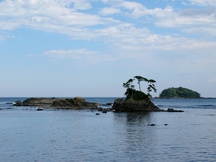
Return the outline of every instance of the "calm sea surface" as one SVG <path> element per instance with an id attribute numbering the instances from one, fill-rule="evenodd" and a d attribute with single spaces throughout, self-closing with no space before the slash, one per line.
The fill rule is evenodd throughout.
<path id="1" fill-rule="evenodd" d="M 55 111 L 52 109 L 47 109 L 43 111 L 38 111 L 33 107 L 13 107 L 12 103 L 17 100 L 22 100 L 26 98 L 0 98 L 0 162 L 61 162 L 92 162 L 110 161 L 135 162 L 144 161 L 149 162 L 153 161 L 170 162 L 192 162 L 203 161 L 216 162 L 216 99 L 181 99 L 177 100 L 171 99 L 154 99 L 153 102 L 161 108 L 166 109 L 170 107 L 183 110 L 186 112 L 180 113 L 154 112 L 148 113 L 119 113 L 109 112 L 105 114 L 95 115 L 96 111 L 94 112 L 87 110 L 61 110 Z M 87 101 L 96 102 L 102 104 L 113 102 L 115 98 L 86 98 Z M 148 126 L 148 124 L 155 124 L 155 126 Z"/>

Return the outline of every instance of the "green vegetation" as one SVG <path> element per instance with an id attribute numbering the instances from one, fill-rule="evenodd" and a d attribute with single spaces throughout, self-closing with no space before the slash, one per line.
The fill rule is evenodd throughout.
<path id="1" fill-rule="evenodd" d="M 128 99 L 141 100 L 151 97 L 150 92 L 154 91 L 155 93 L 156 91 L 155 84 L 154 84 L 156 81 L 152 79 L 148 79 L 141 76 L 133 76 L 135 77 L 130 79 L 125 83 L 123 83 L 123 87 L 126 88 L 126 92 L 125 93 L 126 97 L 126 101 Z M 141 91 L 141 86 L 140 82 L 141 82 L 144 81 L 148 83 L 147 92 L 147 94 L 145 94 L 145 93 Z M 135 88 L 135 84 L 134 86 L 133 81 L 136 79 L 139 86 L 139 90 L 136 90 Z"/>
<path id="2" fill-rule="evenodd" d="M 200 94 L 197 92 L 186 88 L 180 87 L 176 88 L 172 87 L 173 88 L 170 88 L 163 90 L 159 96 L 159 98 L 200 98 Z"/>

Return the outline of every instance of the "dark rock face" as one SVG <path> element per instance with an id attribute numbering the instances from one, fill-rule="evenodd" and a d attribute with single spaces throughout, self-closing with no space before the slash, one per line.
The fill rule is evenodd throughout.
<path id="1" fill-rule="evenodd" d="M 14 104 L 14 106 L 37 106 L 47 108 L 54 108 L 71 109 L 97 109 L 97 105 L 94 103 L 90 103 L 85 101 L 85 99 L 78 97 L 74 98 L 67 99 L 53 98 L 31 98 L 24 100 L 26 101 L 21 102 L 19 101 Z"/>
<path id="2" fill-rule="evenodd" d="M 117 112 L 122 112 L 139 111 L 163 111 L 163 110 L 159 108 L 152 103 L 150 99 L 146 98 L 147 99 L 140 100 L 136 100 L 130 99 L 126 100 L 122 99 L 116 99 L 114 102 L 112 109 Z"/>

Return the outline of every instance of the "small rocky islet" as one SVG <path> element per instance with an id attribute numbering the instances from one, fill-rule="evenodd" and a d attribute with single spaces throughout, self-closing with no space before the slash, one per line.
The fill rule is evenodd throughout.
<path id="1" fill-rule="evenodd" d="M 181 110 L 176 110 L 172 108 L 168 108 L 167 110 L 161 109 L 154 104 L 151 100 L 151 94 L 149 94 L 153 91 L 156 92 L 157 90 L 155 87 L 155 83 L 157 82 L 153 79 L 148 79 L 144 77 L 140 76 L 134 76 L 134 77 L 128 80 L 127 82 L 123 83 L 123 87 L 126 88 L 125 95 L 126 97 L 124 98 L 116 99 L 113 104 L 113 107 L 111 108 L 117 112 L 157 112 L 155 111 L 160 112 L 184 112 Z M 140 82 L 142 82 L 143 81 L 148 83 L 147 92 L 148 93 L 144 93 L 142 90 L 141 92 L 141 86 Z M 135 89 L 134 80 L 136 80 L 138 84 L 139 90 Z"/>
<path id="2" fill-rule="evenodd" d="M 41 97 L 43 98 L 29 98 L 23 101 L 16 101 L 14 105 L 15 106 L 24 106 L 37 107 L 38 112 L 39 111 L 41 111 L 45 108 L 58 109 L 79 110 L 86 109 L 102 111 L 104 113 L 113 110 L 110 108 L 105 109 L 101 107 L 96 103 L 91 102 L 87 102 L 84 98 L 80 97 L 70 98 L 54 98 L 56 97 L 51 98 L 47 98 Z M 107 105 L 110 105 L 110 103 L 107 103 Z"/>
<path id="3" fill-rule="evenodd" d="M 97 109 L 98 107 L 96 103 L 86 102 L 84 98 L 79 97 L 71 98 L 58 98 L 52 97 L 54 98 L 29 98 L 23 101 L 19 101 L 15 102 L 14 106 L 35 106 L 44 108 L 48 108 L 65 109 Z"/>

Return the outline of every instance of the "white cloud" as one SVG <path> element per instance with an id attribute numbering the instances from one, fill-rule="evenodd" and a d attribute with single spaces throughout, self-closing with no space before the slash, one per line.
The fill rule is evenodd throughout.
<path id="1" fill-rule="evenodd" d="M 201 34 L 203 35 L 203 39 L 206 39 L 206 37 L 213 37 L 213 39 L 216 35 L 216 31 L 214 26 L 210 27 L 212 26 L 207 27 L 197 26 L 198 27 L 185 28 L 181 30 L 185 33 L 190 33 L 188 34 L 194 33 L 192 34 L 197 34 L 201 35 Z"/>
<path id="2" fill-rule="evenodd" d="M 100 14 L 105 15 L 109 15 L 116 14 L 121 12 L 121 10 L 117 8 L 105 7 L 107 8 L 103 8 L 100 12 Z"/>
<path id="3" fill-rule="evenodd" d="M 128 10 L 128 14 L 126 15 L 131 16 L 138 18 L 142 17 L 143 16 L 150 16 L 161 17 L 169 15 L 174 10 L 173 7 L 169 6 L 165 7 L 164 9 L 160 8 L 157 8 L 149 9 L 141 3 L 137 2 L 125 1 L 120 2 L 122 3 L 118 3 L 118 7 L 124 9 Z"/>
<path id="4" fill-rule="evenodd" d="M 71 3 L 73 3 L 71 1 L 67 1 L 49 0 L 51 1 L 44 0 L 38 1 L 40 0 L 35 0 L 34 3 L 29 0 L 30 1 L 25 1 L 19 0 L 21 1 L 5 1 L 1 3 L 0 4 L 0 14 L 3 18 L 11 20 L 13 20 L 21 25 L 27 25 L 24 23 L 34 23 L 32 22 L 31 22 L 32 18 L 37 17 L 37 20 L 47 20 L 51 19 L 59 22 L 63 21 L 65 23 L 60 25 L 70 25 L 85 26 L 89 26 L 93 25 L 102 24 L 101 19 L 100 21 L 99 17 L 93 15 L 76 12 L 73 10 L 77 8 L 71 8 L 67 6 Z M 83 1 L 79 1 L 79 3 L 81 2 Z M 74 3 L 77 4 L 78 2 Z M 41 21 L 36 21 L 39 22 Z M 44 24 L 39 24 L 42 25 Z"/>
<path id="5" fill-rule="evenodd" d="M 206 6 L 216 6 L 216 0 L 188 0 L 191 4 L 195 5 Z"/>
<path id="6" fill-rule="evenodd" d="M 216 14 L 216 10 L 211 8 L 206 8 L 202 9 L 192 9 L 182 10 L 182 11 L 178 13 L 176 12 L 171 13 L 173 14 L 166 15 L 162 17 L 157 17 L 156 21 L 154 22 L 156 26 L 168 28 L 179 29 L 180 31 L 195 34 L 205 38 L 210 37 L 215 37 L 216 35 L 215 30 L 214 30 L 216 26 L 216 18 L 215 20 Z"/>
<path id="7" fill-rule="evenodd" d="M 216 47 L 216 42 L 213 41 L 199 40 L 188 38 L 181 36 L 174 36 L 155 34 L 146 28 L 135 28 L 133 25 L 129 24 L 121 24 L 123 25 L 114 26 L 103 29 L 102 28 L 99 32 L 101 36 L 103 35 L 110 44 L 111 42 L 114 46 L 118 46 L 118 49 L 124 50 L 124 52 L 129 50 L 132 51 L 132 50 L 140 52 L 141 51 L 172 51 L 181 50 L 200 49 L 205 48 L 205 49 L 209 48 L 213 48 Z"/>
<path id="8" fill-rule="evenodd" d="M 71 1 L 67 0 L 70 2 L 70 1 L 74 3 L 74 8 L 78 10 L 86 10 L 91 8 L 92 7 L 90 2 L 88 1 L 90 0 L 69 0 Z"/>
<path id="9" fill-rule="evenodd" d="M 80 9 L 83 3 L 88 4 L 89 7 L 83 7 L 86 9 L 90 7 L 90 1 L 82 0 L 83 1 L 69 0 L 24 0 L 17 0 L 15 1 L 4 1 L 0 3 L 0 14 L 1 18 L 0 23 L 0 30 L 12 30 L 24 26 L 30 27 L 34 29 L 47 31 L 52 32 L 56 32 L 69 35 L 75 39 L 90 39 L 98 37 L 93 33 L 91 29 L 87 29 L 92 27 L 108 25 L 119 23 L 118 21 L 111 18 L 102 18 L 97 15 L 86 13 L 82 13 L 75 10 Z"/>
<path id="10" fill-rule="evenodd" d="M 215 47 L 215 42 L 207 40 L 198 40 L 179 35 L 154 33 L 152 32 L 142 24 L 140 28 L 136 27 L 136 21 L 145 21 L 146 16 L 152 16 L 148 20 L 151 24 L 155 24 L 159 27 L 168 28 L 173 28 L 184 32 L 201 34 L 201 32 L 210 34 L 209 36 L 215 36 L 215 10 L 186 10 L 179 12 L 175 12 L 174 8 L 170 6 L 165 7 L 164 9 L 158 8 L 148 9 L 141 3 L 130 1 L 126 1 L 120 0 L 116 1 L 112 0 L 103 0 L 103 2 L 112 6 L 110 7 L 104 7 L 101 11 L 102 14 L 107 15 L 106 17 L 102 17 L 90 13 L 79 11 L 80 10 L 86 10 L 92 8 L 91 0 L 22 0 L 16 0 L 14 1 L 4 1 L 0 3 L 0 15 L 2 18 L 0 21 L 0 29 L 5 30 L 12 30 L 19 27 L 26 26 L 34 29 L 65 34 L 74 39 L 81 39 L 86 40 L 99 39 L 105 42 L 117 50 L 122 50 L 122 53 L 126 51 L 155 51 L 160 50 L 167 51 L 171 51 L 196 48 L 203 49 Z M 121 9 L 128 16 L 132 13 L 132 19 L 136 17 L 135 21 L 126 22 L 124 19 L 118 20 L 112 15 L 116 13 L 120 13 Z M 69 58 L 69 54 L 64 53 L 58 56 Z M 125 16 L 122 12 L 121 16 Z M 58 55 L 62 52 L 58 51 Z M 73 51 L 73 53 L 77 53 L 77 51 Z"/>
<path id="11" fill-rule="evenodd" d="M 158 26 L 169 27 L 173 27 L 177 28 L 188 27 L 193 26 L 191 27 L 199 25 L 206 26 L 206 23 L 210 24 L 215 23 L 216 19 L 215 21 L 214 18 L 210 16 L 187 16 L 177 15 L 179 16 L 167 17 L 167 20 L 165 16 L 164 18 L 159 20 L 156 22 L 154 23 L 158 25 Z"/>
<path id="12" fill-rule="evenodd" d="M 143 15 L 143 12 L 146 8 L 140 3 L 134 2 L 126 1 L 122 3 L 121 6 L 122 7 L 126 8 L 126 9 L 134 11 L 132 13 L 132 14 L 137 17 L 139 17 Z"/>

